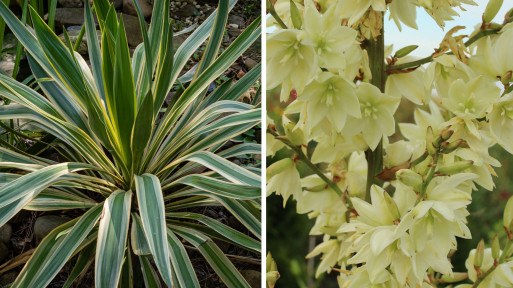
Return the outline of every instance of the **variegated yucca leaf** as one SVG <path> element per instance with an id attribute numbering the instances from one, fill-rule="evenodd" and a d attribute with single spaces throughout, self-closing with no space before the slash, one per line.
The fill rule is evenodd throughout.
<path id="1" fill-rule="evenodd" d="M 56 228 L 41 242 L 11 287 L 46 287 L 71 257 L 79 256 L 64 286 L 68 287 L 94 264 L 96 287 L 132 287 L 134 273 L 142 275 L 146 287 L 200 287 L 199 281 L 188 255 L 188 248 L 197 249 L 228 287 L 250 287 L 247 282 L 212 240 L 214 238 L 260 254 L 260 166 L 237 166 L 228 159 L 236 156 L 260 153 L 260 144 L 243 143 L 226 148 L 230 140 L 260 123 L 260 107 L 236 101 L 260 78 L 261 65 L 257 65 L 234 84 L 229 80 L 208 94 L 209 85 L 217 79 L 260 37 L 260 19 L 255 20 L 220 54 L 220 48 L 229 13 L 237 0 L 220 0 L 217 9 L 180 45 L 176 51 L 173 47 L 173 26 L 169 13 L 169 0 L 155 0 L 149 30 L 135 0 L 144 40 L 130 57 L 123 20 L 108 0 L 93 0 L 93 8 L 85 1 L 84 17 L 85 35 L 88 44 L 90 67 L 69 43 L 63 43 L 32 7 L 28 7 L 33 29 L 27 28 L 0 0 L 0 15 L 26 50 L 29 64 L 40 92 L 0 73 L 0 95 L 12 103 L 0 106 L 0 120 L 23 119 L 47 132 L 52 138 L 52 147 L 70 161 L 61 163 L 7 146 L 0 149 L 0 227 L 21 210 L 50 211 L 69 209 L 83 209 L 83 215 Z M 223 206 L 253 234 L 246 235 L 210 217 L 194 212 L 190 208 Z M 206 42 L 206 47 L 194 73 L 187 73 L 180 77 L 190 56 Z M 177 86 L 184 87 L 167 105 L 165 100 L 172 88 Z M 101 31 L 101 40 L 97 38 L 95 16 Z"/>

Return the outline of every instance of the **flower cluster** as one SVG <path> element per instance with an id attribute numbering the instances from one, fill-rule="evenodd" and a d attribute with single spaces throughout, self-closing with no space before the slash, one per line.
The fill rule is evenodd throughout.
<path id="1" fill-rule="evenodd" d="M 281 100 L 286 105 L 278 117 L 268 117 L 267 156 L 274 156 L 278 150 L 287 149 L 293 155 L 273 163 L 267 169 L 267 193 L 282 195 L 285 203 L 291 196 L 297 203 L 297 212 L 316 219 L 311 235 L 323 235 L 323 241 L 307 257 L 322 256 L 316 275 L 334 270 L 340 272 L 339 287 L 432 287 L 437 283 L 457 282 L 467 278 L 453 271 L 449 256 L 457 247 L 457 238 L 472 238 L 465 219 L 469 214 L 467 207 L 472 201 L 472 192 L 479 186 L 491 191 L 494 187 L 495 168 L 501 163 L 489 154 L 489 148 L 496 143 L 513 154 L 513 122 L 512 61 L 513 25 L 507 16 L 504 24 L 483 23 L 465 43 L 462 36 L 453 36 L 460 27 L 450 30 L 437 52 L 422 64 L 402 49 L 391 56 L 391 47 L 384 47 L 382 39 L 383 20 L 386 10 L 400 28 L 401 23 L 416 28 L 416 7 L 422 7 L 442 28 L 446 21 L 458 15 L 454 9 L 474 2 L 470 0 L 332 0 L 314 1 L 278 0 L 270 9 L 267 40 L 267 88 L 279 90 Z M 480 287 L 511 287 L 513 262 L 508 262 L 507 248 L 501 263 L 486 250 L 484 264 L 468 266 L 470 280 Z M 418 106 L 413 110 L 414 121 L 399 123 L 394 116 L 401 102 Z M 500 267 L 483 283 L 485 269 Z M 492 0 L 486 10 L 498 12 L 497 1 Z M 305 165 L 309 173 L 300 173 L 299 165 Z M 474 251 L 467 262 L 473 263 Z M 390 56 L 385 66 L 384 55 Z"/>

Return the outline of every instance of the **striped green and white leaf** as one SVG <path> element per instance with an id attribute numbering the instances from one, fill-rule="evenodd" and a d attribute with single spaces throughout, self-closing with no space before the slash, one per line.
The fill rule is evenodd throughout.
<path id="1" fill-rule="evenodd" d="M 66 223 L 53 230 L 44 238 L 11 287 L 46 287 L 51 281 L 86 238 L 96 224 L 101 215 L 103 205 L 100 204 L 92 208 L 81 217 Z"/>
<path id="2" fill-rule="evenodd" d="M 216 244 L 208 237 L 192 229 L 170 225 L 170 230 L 183 238 L 197 248 L 209 264 L 220 277 L 223 282 L 230 288 L 241 288 L 245 287 L 249 288 L 251 287 Z"/>
<path id="3" fill-rule="evenodd" d="M 167 243 L 167 234 L 166 230 L 164 200 L 159 180 L 156 176 L 149 174 L 144 174 L 141 176 L 135 176 L 136 193 L 139 206 L 141 220 L 143 229 L 145 233 L 151 253 L 153 256 L 157 267 L 161 275 L 168 286 L 172 286 L 172 275 L 170 259 L 170 252 Z"/>
<path id="4" fill-rule="evenodd" d="M 96 287 L 117 287 L 120 278 L 122 262 L 125 251 L 129 225 L 132 191 L 126 191 L 118 190 L 111 195 L 105 202 L 102 215 L 99 226 L 96 254 L 95 275 L 95 283 Z"/>

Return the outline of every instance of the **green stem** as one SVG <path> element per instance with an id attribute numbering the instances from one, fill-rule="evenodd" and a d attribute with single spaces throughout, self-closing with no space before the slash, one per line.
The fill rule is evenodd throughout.
<path id="1" fill-rule="evenodd" d="M 381 92 L 384 92 L 385 84 L 385 78 L 386 76 L 384 72 L 385 67 L 384 46 L 384 30 L 382 28 L 379 35 L 375 39 L 371 38 L 367 49 L 372 77 L 370 83 L 379 88 Z M 372 185 L 378 183 L 375 176 L 382 172 L 383 164 L 383 144 L 381 140 L 375 150 L 368 149 L 365 153 L 368 164 L 367 182 L 366 189 L 365 200 L 370 203 L 370 189 Z"/>
<path id="2" fill-rule="evenodd" d="M 279 16 L 276 11 L 274 7 L 274 5 L 270 5 L 269 11 L 272 16 L 278 23 L 282 29 L 288 29 L 288 27 L 286 25 Z"/>
<path id="3" fill-rule="evenodd" d="M 304 163 L 316 174 L 331 188 L 341 197 L 343 193 L 335 182 L 331 181 L 316 165 L 311 162 L 307 155 L 304 154 L 300 147 L 296 146 L 287 139 L 283 139 L 282 137 L 278 137 L 279 135 L 275 132 L 269 129 L 268 128 L 268 133 L 272 134 L 276 138 L 286 145 L 297 154 Z"/>
<path id="4" fill-rule="evenodd" d="M 433 164 L 434 164 L 429 170 L 425 180 L 422 186 L 422 189 L 418 199 L 417 198 L 417 203 L 421 201 L 424 197 L 427 192 L 427 188 L 429 185 L 434 176 L 436 171 L 439 158 L 439 156 L 438 152 L 437 152 L 434 157 Z"/>
<path id="5" fill-rule="evenodd" d="M 400 70 L 417 67 L 430 62 L 435 58 L 433 54 L 429 56 L 415 61 L 404 63 L 396 65 L 391 65 L 386 68 L 387 72 L 395 70 Z M 495 29 L 490 29 L 482 30 L 465 42 L 465 46 L 467 47 L 469 46 L 481 38 L 492 34 L 496 34 L 500 29 L 501 28 L 493 28 Z M 451 55 L 454 53 L 450 52 L 445 54 L 449 55 Z"/>

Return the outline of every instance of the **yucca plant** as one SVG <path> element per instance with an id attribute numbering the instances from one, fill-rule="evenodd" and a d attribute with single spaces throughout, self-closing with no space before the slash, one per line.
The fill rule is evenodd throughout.
<path id="1" fill-rule="evenodd" d="M 34 30 L 28 29 L 0 1 L 0 14 L 26 49 L 30 66 L 43 95 L 7 76 L 0 75 L 0 95 L 11 100 L 12 104 L 0 107 L 0 119 L 27 119 L 61 141 L 54 147 L 69 158 L 69 162 L 59 163 L 9 148 L 0 148 L 0 206 L 0 227 L 22 209 L 42 211 L 80 208 L 86 210 L 83 215 L 54 229 L 39 245 L 11 287 L 46 287 L 71 257 L 80 255 L 64 287 L 69 287 L 94 257 L 96 287 L 133 287 L 133 270 L 140 265 L 146 287 L 159 287 L 162 280 L 169 287 L 199 287 L 199 282 L 183 243 L 194 246 L 228 287 L 250 287 L 246 281 L 214 242 L 213 237 L 260 254 L 260 169 L 258 165 L 243 168 L 230 162 L 229 158 L 241 155 L 260 153 L 260 145 L 245 143 L 226 148 L 229 140 L 258 124 L 261 112 L 260 107 L 235 101 L 260 78 L 260 64 L 233 85 L 229 80 L 207 95 L 207 89 L 260 35 L 260 19 L 255 20 L 221 55 L 219 50 L 229 12 L 236 1 L 221 0 L 218 9 L 174 52 L 172 22 L 169 18 L 169 0 L 156 0 L 149 30 L 140 12 L 139 17 L 144 40 L 130 57 L 123 20 L 107 0 L 93 0 L 101 32 L 101 45 L 97 39 L 91 6 L 85 1 L 85 23 L 91 69 L 81 56 L 74 52 L 70 42 L 63 44 L 33 8 L 29 8 Z M 248 236 L 192 209 L 207 206 L 225 206 L 255 237 Z M 191 55 L 208 39 L 205 52 L 195 72 L 179 76 Z M 163 103 L 175 84 L 181 88 L 167 106 Z"/>

